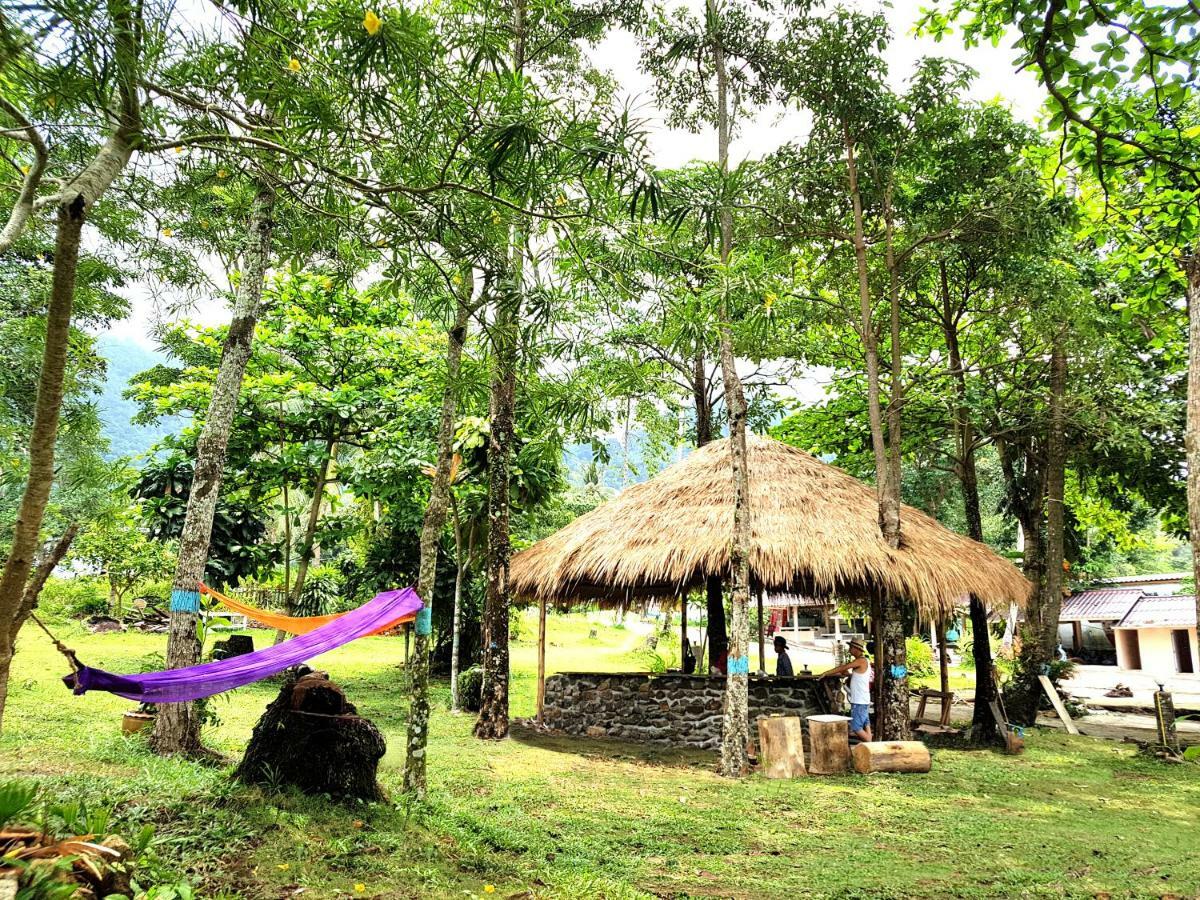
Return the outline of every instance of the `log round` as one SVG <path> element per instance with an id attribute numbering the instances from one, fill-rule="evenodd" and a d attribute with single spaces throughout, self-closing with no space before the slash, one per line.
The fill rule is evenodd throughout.
<path id="1" fill-rule="evenodd" d="M 842 774 L 848 770 L 850 761 L 849 734 L 849 717 L 837 715 L 814 715 L 807 718 L 809 731 L 810 757 L 808 769 L 811 774 L 826 775 Z"/>
<path id="2" fill-rule="evenodd" d="M 926 773 L 931 770 L 931 756 L 928 748 L 922 741 L 877 741 L 859 743 L 852 749 L 852 757 L 855 771 L 864 774 L 875 772 L 893 772 Z"/>
<path id="3" fill-rule="evenodd" d="M 799 717 L 785 716 L 760 717 L 757 721 L 760 751 L 759 756 L 763 775 L 770 779 L 785 779 L 806 776 L 803 745 L 802 724 Z"/>
<path id="4" fill-rule="evenodd" d="M 376 779 L 377 767 L 386 750 L 384 738 L 373 722 L 358 715 L 354 706 L 346 700 L 343 690 L 323 673 L 311 672 L 288 681 L 255 726 L 243 760 L 234 774 L 240 781 L 273 786 L 293 785 L 308 794 L 326 794 L 336 797 L 382 800 L 385 796 Z"/>

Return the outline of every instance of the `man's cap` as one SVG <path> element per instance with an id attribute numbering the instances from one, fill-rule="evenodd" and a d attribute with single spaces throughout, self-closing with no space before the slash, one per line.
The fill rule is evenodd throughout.
<path id="1" fill-rule="evenodd" d="M 856 647 L 866 653 L 866 647 L 862 642 L 857 639 L 852 639 L 849 643 L 848 647 L 852 648 Z"/>
<path id="2" fill-rule="evenodd" d="M 782 643 L 785 647 L 789 646 L 787 640 L 781 635 L 774 635 L 774 643 Z"/>

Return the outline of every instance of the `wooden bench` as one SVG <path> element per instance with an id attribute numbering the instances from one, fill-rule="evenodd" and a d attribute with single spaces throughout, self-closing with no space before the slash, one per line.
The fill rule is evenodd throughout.
<path id="1" fill-rule="evenodd" d="M 919 699 L 918 709 L 913 722 L 916 726 L 924 725 L 945 728 L 949 727 L 954 692 L 944 692 L 927 688 L 922 688 L 917 691 Z M 935 719 L 926 715 L 927 704 L 930 699 L 940 702 L 940 715 Z"/>

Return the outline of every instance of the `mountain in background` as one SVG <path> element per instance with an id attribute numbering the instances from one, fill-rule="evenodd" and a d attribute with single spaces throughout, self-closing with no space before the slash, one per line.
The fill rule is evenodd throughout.
<path id="1" fill-rule="evenodd" d="M 133 458 L 145 453 L 156 441 L 169 434 L 175 433 L 183 426 L 183 420 L 176 417 L 166 419 L 155 425 L 136 425 L 132 420 L 138 410 L 137 404 L 123 396 L 132 377 L 154 366 L 166 362 L 168 358 L 165 354 L 149 349 L 134 341 L 111 333 L 106 333 L 97 337 L 97 350 L 107 363 L 107 375 L 104 387 L 96 401 L 98 410 L 109 445 L 108 458 L 128 457 Z"/>

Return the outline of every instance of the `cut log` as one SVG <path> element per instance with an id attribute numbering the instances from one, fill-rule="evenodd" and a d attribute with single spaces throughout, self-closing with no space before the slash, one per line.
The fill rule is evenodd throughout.
<path id="1" fill-rule="evenodd" d="M 875 772 L 904 772 L 927 773 L 931 768 L 931 757 L 928 747 L 920 741 L 876 741 L 858 743 L 851 752 L 855 771 L 863 774 Z"/>
<path id="2" fill-rule="evenodd" d="M 801 777 L 807 775 L 804 759 L 802 723 L 799 717 L 764 717 L 757 720 L 762 774 L 769 779 L 781 779 Z"/>
<path id="3" fill-rule="evenodd" d="M 809 728 L 810 756 L 808 769 L 811 774 L 827 775 L 842 774 L 849 768 L 850 756 L 848 725 L 850 721 L 848 717 L 837 715 L 814 715 L 807 718 Z"/>
<path id="4" fill-rule="evenodd" d="M 354 706 L 347 701 L 341 688 L 321 673 L 309 673 L 287 682 L 256 725 L 244 757 L 234 776 L 241 781 L 271 786 L 294 785 L 305 793 L 315 795 L 326 794 L 339 798 L 384 799 L 384 794 L 376 779 L 377 767 L 387 747 L 382 735 L 372 721 L 359 716 Z"/>

